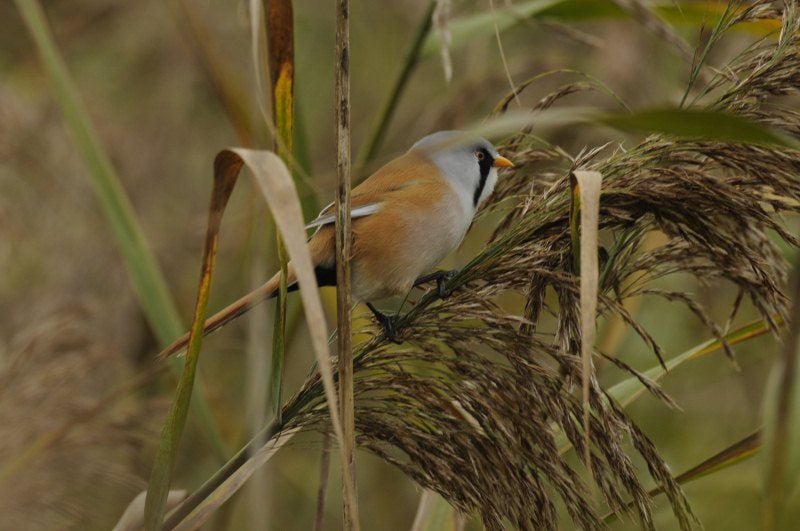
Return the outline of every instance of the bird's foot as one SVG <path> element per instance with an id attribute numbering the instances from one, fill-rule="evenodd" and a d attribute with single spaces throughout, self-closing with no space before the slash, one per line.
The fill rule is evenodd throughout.
<path id="1" fill-rule="evenodd" d="M 448 288 L 447 284 L 458 272 L 458 270 L 440 270 L 418 278 L 414 283 L 415 287 L 426 283 L 432 280 L 436 280 L 437 290 L 437 295 L 442 299 L 449 297 L 452 292 L 452 289 Z"/>
<path id="2" fill-rule="evenodd" d="M 373 314 L 380 327 L 385 337 L 390 341 L 396 344 L 402 344 L 403 340 L 397 335 L 396 324 L 398 314 L 385 314 L 376 309 L 371 303 L 366 303 L 367 306 Z"/>

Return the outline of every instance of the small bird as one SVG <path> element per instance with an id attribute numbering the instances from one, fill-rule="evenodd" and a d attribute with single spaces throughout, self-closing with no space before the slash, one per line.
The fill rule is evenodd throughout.
<path id="1" fill-rule="evenodd" d="M 441 260 L 461 244 L 479 207 L 492 193 L 498 177 L 497 169 L 514 166 L 510 160 L 500 155 L 490 142 L 482 138 L 471 138 L 459 131 L 442 131 L 427 136 L 415 143 L 409 151 L 386 164 L 351 191 L 352 245 L 352 293 L 355 300 L 366 304 L 383 328 L 388 339 L 396 341 L 392 319 L 375 308 L 371 301 L 395 295 L 405 295 L 415 286 L 436 280 L 440 296 L 445 296 L 445 284 L 454 272 L 440 271 L 430 273 Z M 335 216 L 333 203 L 323 209 L 317 218 L 306 227 L 317 229 L 308 242 L 318 284 L 322 286 L 336 286 Z M 279 274 L 275 274 L 268 282 L 207 320 L 204 329 L 204 335 L 217 329 L 261 301 L 276 296 L 279 284 Z M 162 352 L 160 357 L 166 357 L 184 348 L 188 342 L 188 335 L 184 335 Z M 295 274 L 290 263 L 286 277 L 290 292 L 298 288 Z"/>

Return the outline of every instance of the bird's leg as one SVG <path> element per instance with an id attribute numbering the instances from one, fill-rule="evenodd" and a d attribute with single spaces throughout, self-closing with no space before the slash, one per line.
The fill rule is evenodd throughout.
<path id="1" fill-rule="evenodd" d="M 397 337 L 395 325 L 397 316 L 385 314 L 376 309 L 371 303 L 367 302 L 366 305 L 373 314 L 387 339 L 392 342 L 398 344 L 402 344 L 402 341 Z"/>
<path id="2" fill-rule="evenodd" d="M 446 285 L 448 281 L 452 279 L 458 272 L 458 270 L 439 270 L 423 276 L 415 280 L 414 287 L 424 284 L 432 280 L 435 280 L 437 285 L 437 293 L 440 299 L 446 299 L 452 292 L 448 289 Z"/>

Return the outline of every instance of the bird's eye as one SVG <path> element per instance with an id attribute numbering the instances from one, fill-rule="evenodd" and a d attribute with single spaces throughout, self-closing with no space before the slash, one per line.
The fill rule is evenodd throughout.
<path id="1" fill-rule="evenodd" d="M 485 154 L 481 151 L 476 151 L 475 155 L 479 161 L 483 161 L 485 158 Z"/>

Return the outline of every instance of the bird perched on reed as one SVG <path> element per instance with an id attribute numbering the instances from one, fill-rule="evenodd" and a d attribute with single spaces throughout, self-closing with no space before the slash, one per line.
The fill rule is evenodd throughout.
<path id="1" fill-rule="evenodd" d="M 446 296 L 446 281 L 454 272 L 431 271 L 443 258 L 458 247 L 466 234 L 479 207 L 493 191 L 500 168 L 513 166 L 512 162 L 499 154 L 490 142 L 482 138 L 470 137 L 461 131 L 442 131 L 427 136 L 415 143 L 409 151 L 386 164 L 351 191 L 352 243 L 352 290 L 354 299 L 367 304 L 391 341 L 396 341 L 392 317 L 379 312 L 371 302 L 377 299 L 405 294 L 415 286 L 436 280 L 439 296 Z M 334 205 L 330 203 L 307 228 L 317 228 L 308 243 L 319 286 L 336 285 L 335 223 Z M 204 335 L 217 329 L 261 301 L 277 295 L 280 274 L 275 274 L 268 282 L 207 320 L 204 329 Z M 189 335 L 184 335 L 162 352 L 162 358 L 185 348 Z M 290 292 L 298 288 L 295 273 L 290 262 L 288 269 L 288 284 Z"/>

